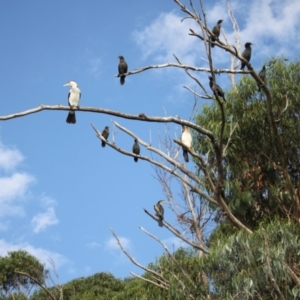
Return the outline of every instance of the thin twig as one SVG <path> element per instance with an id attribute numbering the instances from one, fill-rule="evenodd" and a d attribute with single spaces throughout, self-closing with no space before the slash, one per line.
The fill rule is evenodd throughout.
<path id="1" fill-rule="evenodd" d="M 110 228 L 110 230 L 116 239 L 119 246 L 123 253 L 130 259 L 132 263 L 147 272 L 148 272 L 154 276 L 155 276 L 156 280 L 157 280 L 163 284 L 168 285 L 169 285 L 169 282 L 160 274 L 142 265 L 135 260 L 123 247 L 119 239 L 115 233 L 114 232 L 112 228 Z"/>
<path id="2" fill-rule="evenodd" d="M 187 239 L 187 238 L 180 234 L 181 233 L 170 224 L 164 220 L 164 226 L 175 235 L 182 240 L 188 244 L 196 249 L 200 250 L 207 254 L 209 253 L 209 250 L 208 250 L 204 248 L 200 245 L 193 242 Z M 144 210 L 146 214 L 147 214 L 156 221 L 157 221 L 157 218 L 155 216 L 145 209 Z"/>
<path id="3" fill-rule="evenodd" d="M 17 273 L 28 277 L 32 280 L 39 286 L 49 295 L 51 299 L 56 300 L 54 296 L 50 293 L 50 291 L 41 284 L 37 279 L 33 277 L 29 274 L 28 273 L 15 270 L 16 271 L 13 271 Z"/>

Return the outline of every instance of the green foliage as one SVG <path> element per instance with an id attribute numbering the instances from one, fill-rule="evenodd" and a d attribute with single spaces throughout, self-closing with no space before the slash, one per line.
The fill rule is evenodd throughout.
<path id="1" fill-rule="evenodd" d="M 207 288 L 203 280 L 200 266 L 201 262 L 201 258 L 199 257 L 198 252 L 192 249 L 180 248 L 173 254 L 173 258 L 166 254 L 162 255 L 157 261 L 156 264 L 150 264 L 148 267 L 163 276 L 163 277 L 169 284 L 168 289 L 157 288 L 150 283 L 146 282 L 143 283 L 148 292 L 147 293 L 148 299 L 187 299 L 189 295 L 193 295 L 196 299 L 200 298 L 207 292 Z M 142 276 L 159 284 L 159 281 L 154 279 L 153 275 L 147 272 Z"/>
<path id="2" fill-rule="evenodd" d="M 246 225 L 253 229 L 257 227 L 262 219 L 272 220 L 275 215 L 285 218 L 299 219 L 299 206 L 292 202 L 290 192 L 282 174 L 282 156 L 279 150 L 278 140 L 272 129 L 266 96 L 264 91 L 259 93 L 256 83 L 251 76 L 242 76 L 240 82 L 227 94 L 226 115 L 228 116 L 224 132 L 223 145 L 228 145 L 223 161 L 226 177 L 224 185 L 226 201 L 234 215 Z M 273 59 L 267 65 L 267 84 L 272 94 L 272 111 L 275 117 L 277 129 L 283 142 L 286 155 L 283 159 L 287 162 L 288 169 L 294 188 L 298 188 L 300 177 L 299 137 L 300 131 L 299 115 L 300 111 L 300 87 L 298 83 L 300 79 L 300 63 L 287 63 L 282 59 Z M 204 107 L 202 113 L 196 117 L 196 122 L 219 136 L 220 127 L 220 108 L 216 102 L 210 107 Z M 208 161 L 212 171 L 216 172 L 215 165 L 215 159 L 210 141 L 200 134 L 195 140 L 199 141 L 196 146 L 200 153 L 204 155 L 208 153 Z"/>
<path id="3" fill-rule="evenodd" d="M 84 278 L 79 278 L 71 281 L 61 286 L 56 286 L 49 289 L 50 293 L 56 298 L 54 299 L 60 299 L 60 287 L 63 292 L 63 299 L 66 300 L 70 299 L 75 300 L 83 299 L 88 300 L 97 299 L 106 300 L 114 299 L 118 293 L 124 289 L 124 281 L 117 279 L 112 275 L 108 273 L 96 273 L 95 275 Z M 42 290 L 40 290 L 35 292 L 31 299 L 34 300 L 39 300 L 48 299 L 48 295 Z"/>
<path id="4" fill-rule="evenodd" d="M 206 273 L 211 279 L 211 283 L 215 290 L 215 293 L 220 297 L 243 299 L 277 299 L 278 295 L 275 285 L 276 284 L 286 299 L 298 299 L 300 296 L 300 287 L 293 280 L 286 265 L 293 266 L 293 271 L 300 275 L 300 251 L 300 242 L 299 238 L 300 232 L 300 228 L 293 223 L 282 222 L 279 218 L 271 222 L 262 222 L 259 227 L 254 233 L 250 235 L 243 231 L 238 232 L 229 236 L 219 237 L 218 242 L 214 244 L 210 254 L 203 259 L 203 267 Z M 259 294 L 260 298 L 256 298 Z"/>
<path id="5" fill-rule="evenodd" d="M 124 288 L 122 292 L 118 293 L 114 299 L 115 300 L 131 299 L 134 300 L 148 300 L 163 299 L 161 298 L 160 297 L 160 290 L 156 288 L 157 295 L 153 297 L 153 292 L 149 292 L 156 289 L 153 286 L 148 284 L 144 281 L 138 278 L 135 278 L 131 277 L 129 278 L 125 278 L 124 281 Z"/>
<path id="6" fill-rule="evenodd" d="M 16 271 L 24 272 L 28 274 L 34 278 L 42 284 L 45 280 L 47 276 L 47 272 L 44 267 L 35 257 L 31 256 L 28 252 L 21 250 L 17 251 L 11 252 L 10 251 L 6 257 L 0 257 L 0 290 L 2 295 L 7 295 L 14 292 L 18 293 L 22 292 L 28 294 L 35 285 L 36 287 L 36 282 L 29 277 L 25 275 L 18 274 Z M 15 299 L 22 299 L 20 295 L 19 297 Z"/>
<path id="7" fill-rule="evenodd" d="M 295 278 L 300 278 L 299 254 L 300 250 L 299 209 L 300 159 L 299 142 L 300 124 L 299 120 L 300 100 L 300 63 L 289 63 L 282 59 L 272 59 L 267 65 L 267 85 L 273 98 L 268 102 L 265 91 L 258 92 L 257 84 L 251 76 L 243 75 L 240 81 L 227 95 L 225 109 L 227 118 L 222 142 L 226 150 L 223 160 L 223 166 L 225 171 L 224 198 L 233 214 L 244 224 L 253 231 L 252 235 L 234 227 L 223 214 L 217 211 L 216 226 L 208 241 L 210 252 L 202 262 L 202 269 L 209 279 L 212 298 L 221 299 L 300 299 L 300 287 Z M 212 106 L 203 108 L 203 112 L 196 117 L 197 123 L 210 130 L 219 138 L 221 127 L 221 114 L 219 105 L 215 102 Z M 211 143 L 205 136 L 200 135 L 195 138 L 197 142 L 196 149 L 207 158 L 212 174 L 217 173 L 215 157 Z M 292 183 L 291 189 L 283 174 L 283 162 L 287 164 L 287 171 Z M 274 114 L 277 136 L 270 121 L 270 111 Z M 280 150 L 279 139 L 283 140 L 284 156 Z M 199 175 L 205 181 L 204 176 L 199 170 Z"/>
<path id="8" fill-rule="evenodd" d="M 222 143 L 226 148 L 223 159 L 225 177 L 223 197 L 233 214 L 254 233 L 250 234 L 234 227 L 224 215 L 214 207 L 210 208 L 216 211 L 216 226 L 208 240 L 209 254 L 202 256 L 195 250 L 180 248 L 172 256 L 165 254 L 147 267 L 161 276 L 155 276 L 150 272 L 146 272 L 141 276 L 155 284 L 136 278 L 116 279 L 111 274 L 99 273 L 87 278 L 76 279 L 62 286 L 64 299 L 110 299 L 115 300 L 128 299 L 151 300 L 168 299 L 172 300 L 203 299 L 209 295 L 209 299 L 300 299 L 300 240 L 299 214 L 300 198 L 300 160 L 299 141 L 300 125 L 299 121 L 300 99 L 300 63 L 288 63 L 283 59 L 273 59 L 267 65 L 267 84 L 272 96 L 271 102 L 267 99 L 265 91 L 258 92 L 257 83 L 249 76 L 242 76 L 241 81 L 227 94 L 225 107 L 226 121 Z M 220 106 L 215 102 L 211 107 L 204 107 L 202 112 L 196 118 L 196 122 L 214 133 L 216 137 L 220 137 L 221 123 Z M 211 178 L 217 178 L 216 160 L 212 143 L 203 135 L 199 135 L 193 139 L 197 142 L 194 149 L 207 158 Z M 2 272 L 0 279 L 3 286 L 11 289 L 13 280 L 2 276 L 10 272 Z M 44 291 L 38 291 L 30 299 L 35 300 L 49 299 Z M 283 161 L 287 166 L 287 172 L 291 179 L 292 189 L 283 174 Z M 59 285 L 49 290 L 59 300 Z M 271 123 L 270 112 L 274 114 L 276 125 L 276 131 Z M 202 181 L 207 180 L 199 168 L 198 174 Z M 281 139 L 285 151 L 283 155 L 279 145 Z M 208 184 L 206 193 L 211 193 Z M 17 282 L 26 283 L 19 278 Z M 297 194 L 293 196 L 291 190 Z"/>

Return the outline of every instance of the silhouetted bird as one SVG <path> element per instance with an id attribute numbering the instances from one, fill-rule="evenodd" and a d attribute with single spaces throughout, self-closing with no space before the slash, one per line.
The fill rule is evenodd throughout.
<path id="1" fill-rule="evenodd" d="M 265 82 L 266 75 L 266 71 L 265 64 L 262 69 L 259 73 L 258 75 L 263 82 Z M 258 85 L 258 90 L 260 93 L 261 87 L 261 85 Z"/>
<path id="2" fill-rule="evenodd" d="M 210 81 L 209 82 L 210 87 L 213 92 L 219 96 L 222 97 L 225 102 L 226 102 L 226 100 L 224 96 L 224 93 L 221 87 L 215 83 L 212 76 L 210 76 L 208 77 Z"/>
<path id="3" fill-rule="evenodd" d="M 219 20 L 212 30 L 212 33 L 218 38 L 220 34 L 221 24 L 223 20 Z M 211 39 L 214 43 L 216 40 L 216 38 L 212 36 L 211 35 Z M 214 47 L 215 46 L 212 42 L 211 45 L 211 47 Z"/>
<path id="4" fill-rule="evenodd" d="M 249 62 L 251 58 L 251 54 L 252 50 L 251 47 L 252 43 L 248 42 L 245 45 L 245 49 L 243 53 L 242 52 L 242 57 L 248 62 Z M 246 64 L 243 62 L 241 62 L 241 70 L 244 70 L 244 68 Z"/>
<path id="5" fill-rule="evenodd" d="M 81 92 L 79 88 L 77 87 L 77 83 L 74 81 L 70 81 L 63 86 L 71 86 L 71 88 L 68 95 L 68 101 L 70 108 L 75 107 L 79 108 L 79 103 L 81 96 Z M 76 111 L 70 110 L 66 120 L 67 123 L 75 124 L 76 122 L 75 112 Z"/>
<path id="6" fill-rule="evenodd" d="M 127 76 L 121 75 L 127 73 L 128 67 L 126 61 L 125 61 L 123 56 L 118 56 L 118 57 L 120 60 L 118 67 L 118 69 L 120 77 L 120 83 L 122 86 L 125 82 L 125 77 Z"/>
<path id="7" fill-rule="evenodd" d="M 162 204 L 164 201 L 165 200 L 161 200 L 159 201 L 154 205 L 155 215 L 159 218 L 158 225 L 161 227 L 163 227 L 163 223 L 162 222 L 164 218 L 164 209 L 162 205 Z"/>
<path id="8" fill-rule="evenodd" d="M 141 154 L 140 153 L 140 147 L 136 138 L 134 141 L 133 149 L 132 147 L 132 152 L 137 155 Z M 138 157 L 134 157 L 134 161 L 137 162 L 138 162 Z"/>
<path id="9" fill-rule="evenodd" d="M 102 136 L 107 140 L 107 139 L 109 135 L 109 128 L 107 125 L 102 132 Z M 105 147 L 106 144 L 103 140 L 102 143 L 102 147 Z"/>
<path id="10" fill-rule="evenodd" d="M 190 132 L 190 128 L 186 126 L 182 126 L 182 129 L 181 142 L 186 146 L 181 148 L 183 148 L 183 156 L 186 162 L 189 162 L 188 153 L 186 149 L 187 148 L 191 148 L 192 141 L 192 137 Z"/>

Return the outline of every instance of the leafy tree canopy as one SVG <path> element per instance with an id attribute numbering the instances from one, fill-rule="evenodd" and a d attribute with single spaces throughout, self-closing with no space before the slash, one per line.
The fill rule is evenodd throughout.
<path id="1" fill-rule="evenodd" d="M 0 257 L 0 290 L 2 295 L 7 295 L 13 292 L 24 294 L 29 294 L 31 290 L 37 283 L 37 281 L 42 284 L 44 283 L 48 273 L 43 266 L 35 257 L 31 255 L 27 252 L 23 250 L 16 251 L 10 252 L 4 257 Z M 23 272 L 21 274 L 17 272 Z M 25 272 L 28 275 L 24 275 Z M 35 280 L 31 279 L 34 278 Z"/>

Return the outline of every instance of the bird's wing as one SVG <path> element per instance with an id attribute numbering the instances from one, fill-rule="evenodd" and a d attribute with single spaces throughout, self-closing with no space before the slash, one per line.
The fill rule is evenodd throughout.
<path id="1" fill-rule="evenodd" d="M 184 132 L 183 131 L 182 138 L 182 143 L 189 148 L 191 147 L 192 138 L 190 133 Z"/>
<path id="2" fill-rule="evenodd" d="M 222 89 L 219 85 L 216 85 L 217 89 L 219 92 L 220 93 L 223 95 L 224 95 L 224 91 Z"/>
<path id="3" fill-rule="evenodd" d="M 71 92 L 69 92 L 68 95 L 68 99 L 69 101 L 70 97 Z"/>

